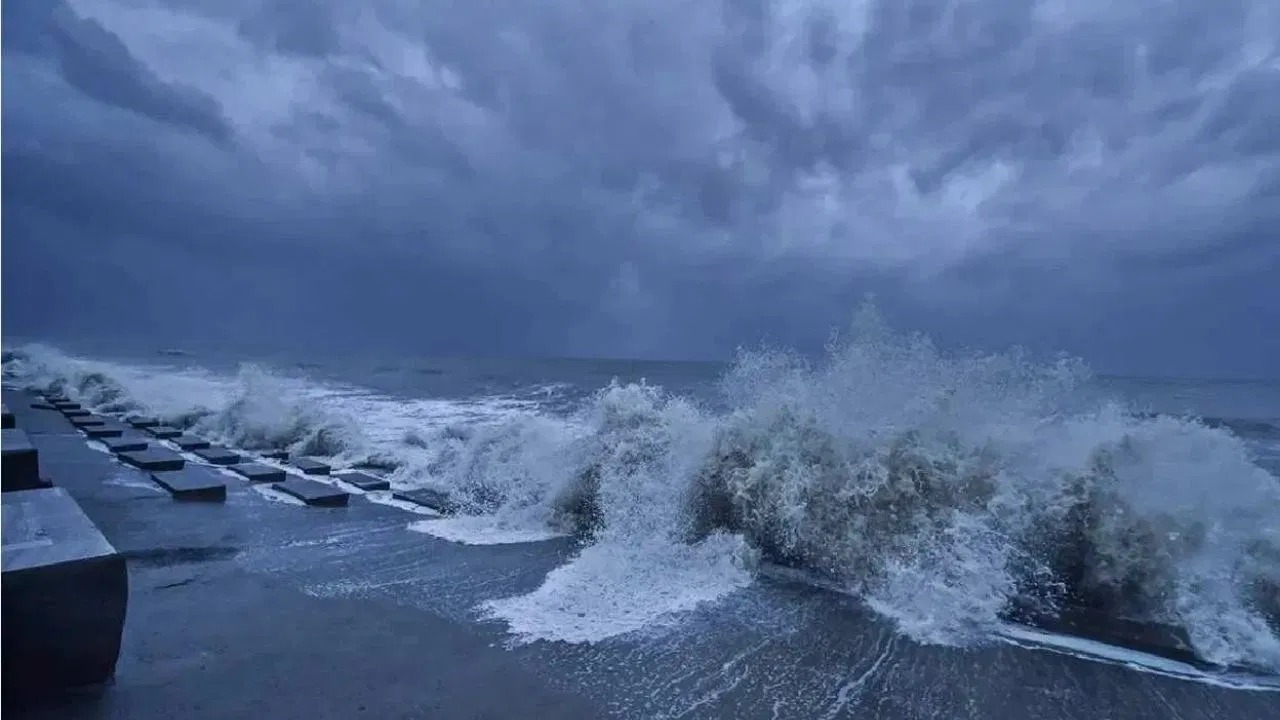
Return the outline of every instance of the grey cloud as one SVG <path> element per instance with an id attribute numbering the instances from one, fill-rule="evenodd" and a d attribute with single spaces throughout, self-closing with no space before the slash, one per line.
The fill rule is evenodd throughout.
<path id="1" fill-rule="evenodd" d="M 27 51 L 46 52 L 54 58 L 68 81 L 87 96 L 161 121 L 190 129 L 220 143 L 227 142 L 233 134 L 215 101 L 196 89 L 163 82 L 135 58 L 116 36 L 91 19 L 80 17 L 64 2 L 46 4 L 44 13 L 27 9 L 15 18 L 20 24 L 15 29 L 6 23 L 6 38 L 20 37 L 19 46 Z"/>
<path id="2" fill-rule="evenodd" d="M 1150 5 L 1060 4 L 1066 16 L 1049 18 L 1041 5 L 902 3 L 873 2 L 863 17 L 847 2 L 818 2 L 793 15 L 769 0 L 723 2 L 372 2 L 354 11 L 348 3 L 159 2 L 154 7 L 197 16 L 227 47 L 218 72 L 244 74 L 232 89 L 189 67 L 156 72 L 147 34 L 125 32 L 144 17 L 160 36 L 183 24 L 130 14 L 133 4 L 100 0 L 43 20 L 37 41 L 18 35 L 6 4 L 6 88 L 26 88 L 43 106 L 5 110 L 5 166 L 30 180 L 5 190 L 6 216 L 56 217 L 60 249 L 31 255 L 71 267 L 91 228 L 104 227 L 101 240 L 147 267 L 149 251 L 192 273 L 274 276 L 243 269 L 251 263 L 274 269 L 282 288 L 269 292 L 248 282 L 222 301 L 227 314 L 302 327 L 311 309 L 352 341 L 509 352 L 711 356 L 763 337 L 813 349 L 869 289 L 898 316 L 951 342 L 1056 346 L 1118 364 L 1158 361 L 1148 346 L 1183 347 L 1188 366 L 1213 361 L 1155 318 L 1163 308 L 1193 318 L 1187 337 L 1216 335 L 1211 322 L 1221 318 L 1238 347 L 1270 352 L 1237 316 L 1279 299 L 1261 269 L 1277 269 L 1266 228 L 1275 225 L 1280 150 L 1269 128 L 1280 125 L 1274 31 L 1254 68 L 1242 66 L 1261 4 L 1184 4 L 1157 14 Z M 21 63 L 9 68 L 14 51 L 58 62 L 65 88 Z M 1117 330 L 1125 321 L 1144 325 L 1141 344 Z M 83 118 L 42 125 L 38 118 L 71 110 Z M 307 278 L 336 290 L 309 300 Z M 1246 372 L 1248 357 L 1221 361 Z"/>
<path id="3" fill-rule="evenodd" d="M 325 79 L 335 91 L 340 101 L 349 107 L 365 114 L 399 131 L 405 131 L 404 120 L 399 113 L 377 90 L 369 80 L 367 74 L 351 68 L 329 67 L 326 71 Z"/>
<path id="4" fill-rule="evenodd" d="M 254 41 L 280 52 L 309 56 L 323 56 L 337 49 L 339 41 L 333 18 L 326 3 L 311 3 L 305 6 L 291 0 L 271 0 L 261 3 L 238 23 L 238 30 Z"/>

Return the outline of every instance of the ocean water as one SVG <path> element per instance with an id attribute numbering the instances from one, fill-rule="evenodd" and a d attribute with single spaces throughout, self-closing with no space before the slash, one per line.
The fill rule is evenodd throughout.
<path id="1" fill-rule="evenodd" d="M 724 364 L 570 360 L 243 357 L 152 348 L 72 350 L 34 342 L 5 343 L 5 382 L 62 391 L 99 411 L 147 412 L 217 441 L 248 449 L 277 448 L 386 473 L 396 488 L 435 487 L 449 492 L 463 507 L 457 518 L 415 521 L 411 529 L 466 543 L 532 542 L 559 534 L 579 537 L 579 551 L 530 594 L 489 599 L 478 610 L 506 623 L 514 640 L 588 643 L 633 632 L 716 602 L 770 573 L 785 571 L 849 594 L 917 642 L 961 646 L 989 643 L 1018 618 L 1049 617 L 1073 607 L 1179 630 L 1205 664 L 1280 671 L 1280 382 L 1097 377 L 1079 360 L 1038 361 L 1018 353 L 945 353 L 921 335 L 896 331 L 867 310 L 819 359 L 761 349 Z"/>

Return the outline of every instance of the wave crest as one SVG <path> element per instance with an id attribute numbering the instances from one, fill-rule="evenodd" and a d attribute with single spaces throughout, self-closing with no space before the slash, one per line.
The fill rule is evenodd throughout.
<path id="1" fill-rule="evenodd" d="M 1200 657 L 1212 663 L 1280 668 L 1280 484 L 1222 422 L 1139 413 L 1095 394 L 1086 367 L 1072 359 L 1040 364 L 1021 354 L 943 354 L 924 336 L 895 333 L 867 309 L 845 337 L 834 337 L 822 362 L 810 362 L 786 352 L 744 352 L 719 383 L 725 409 L 717 411 L 648 383 L 609 383 L 566 417 L 491 398 L 487 415 L 472 406 L 376 397 L 357 389 L 322 386 L 247 365 L 233 376 L 75 360 L 38 345 L 6 355 L 5 377 L 30 386 L 59 389 L 98 409 L 148 411 L 238 447 L 277 449 L 387 467 L 397 487 L 431 484 L 451 493 L 465 514 L 493 516 L 506 527 L 547 528 L 577 533 L 588 546 L 564 579 L 609 577 L 613 583 L 653 584 L 667 568 L 675 579 L 712 566 L 726 589 L 737 588 L 758 557 L 858 595 L 914 638 L 925 642 L 970 643 L 988 636 L 1007 618 L 1036 621 L 1084 610 L 1113 619 L 1173 628 Z M 536 605 L 544 611 L 570 613 L 582 632 L 571 594 L 596 582 L 565 582 Z M 395 411 L 399 424 L 376 426 L 377 415 Z M 628 568 L 613 568 L 601 558 L 627 558 Z M 695 597 L 716 597 L 708 584 Z"/>
<path id="2" fill-rule="evenodd" d="M 832 342 L 827 360 L 813 365 L 789 353 L 761 352 L 743 355 L 721 383 L 731 410 L 714 415 L 648 385 L 613 385 L 600 392 L 576 419 L 582 433 L 556 450 L 567 483 L 551 489 L 555 520 L 601 544 L 647 542 L 655 536 L 697 543 L 713 535 L 737 534 L 771 562 L 791 566 L 859 595 L 915 638 L 926 642 L 965 643 L 987 636 L 1006 618 L 1042 618 L 1083 609 L 1119 621 L 1173 628 L 1207 662 L 1280 668 L 1280 583 L 1280 535 L 1269 519 L 1280 516 L 1280 483 L 1254 462 L 1238 437 L 1194 419 L 1140 415 L 1088 391 L 1089 372 L 1075 359 L 1039 365 L 1021 354 L 947 356 L 920 335 L 897 335 L 865 312 L 850 337 Z"/>
<path id="3" fill-rule="evenodd" d="M 335 457 L 359 462 L 373 451 L 353 417 L 331 409 L 323 401 L 334 392 L 297 379 L 283 377 L 255 364 L 244 364 L 234 376 L 225 377 L 197 368 L 180 369 L 172 366 L 139 366 L 76 358 L 44 345 L 31 345 L 12 351 L 4 367 L 5 378 L 29 388 L 63 393 L 97 412 L 155 414 L 163 423 L 202 434 L 217 442 L 253 450 L 286 450 L 294 454 Z"/>

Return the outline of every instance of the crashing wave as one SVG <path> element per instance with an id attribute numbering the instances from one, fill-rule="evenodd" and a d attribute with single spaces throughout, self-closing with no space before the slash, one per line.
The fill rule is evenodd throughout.
<path id="1" fill-rule="evenodd" d="M 1073 360 L 1039 364 L 1018 353 L 954 355 L 941 352 L 922 336 L 896 334 L 867 311 L 848 338 L 832 342 L 823 361 L 813 364 L 786 352 L 744 353 L 721 381 L 724 411 L 714 411 L 654 385 L 610 383 L 567 418 L 523 410 L 482 418 L 431 415 L 392 436 L 369 438 L 340 399 L 250 365 L 231 378 L 202 376 L 197 394 L 182 389 L 190 377 L 68 358 L 46 348 L 24 348 L 5 361 L 5 379 L 63 391 L 97 408 L 147 410 L 230 444 L 331 456 L 387 467 L 398 487 L 430 483 L 450 492 L 464 514 L 494 517 L 508 527 L 547 527 L 580 535 L 586 547 L 551 589 L 493 608 L 540 608 L 577 615 L 571 593 L 594 591 L 605 576 L 635 588 L 660 583 L 664 562 L 673 583 L 708 567 L 732 589 L 761 557 L 855 594 L 920 642 L 967 644 L 989 637 L 1009 618 L 1046 623 L 1084 612 L 1116 621 L 1171 628 L 1207 663 L 1280 668 L 1280 481 L 1255 463 L 1244 443 L 1220 423 L 1135 412 L 1093 394 L 1087 369 Z M 673 605 L 716 596 L 710 584 Z M 605 602 L 582 597 L 583 608 Z"/>
<path id="2" fill-rule="evenodd" d="M 230 379 L 200 370 L 174 371 L 168 368 L 135 366 L 74 358 L 48 346 L 34 345 L 16 350 L 5 364 L 5 378 L 28 387 L 61 393 L 98 412 L 123 414 L 136 413 L 154 414 L 166 424 L 203 435 L 218 442 L 252 450 L 286 450 L 293 454 L 335 457 L 355 462 L 372 459 L 369 444 L 352 418 L 332 411 L 316 398 L 307 384 L 291 380 L 254 365 L 245 365 Z"/>
<path id="3" fill-rule="evenodd" d="M 716 416 L 648 385 L 609 385 L 572 421 L 580 432 L 555 446 L 515 444 L 512 449 L 558 459 L 560 485 L 541 477 L 521 500 L 487 494 L 474 505 L 495 513 L 536 504 L 549 521 L 601 544 L 644 543 L 660 536 L 695 543 L 728 533 L 740 536 L 769 562 L 795 567 L 856 594 L 921 642 L 968 643 L 987 637 L 1008 617 L 1043 620 L 1086 611 L 1121 625 L 1172 628 L 1205 662 L 1280 669 L 1280 482 L 1253 462 L 1238 437 L 1194 419 L 1138 415 L 1086 392 L 1090 377 L 1077 361 L 1037 364 L 1018 354 L 947 356 L 922 337 L 895 335 L 870 314 L 849 340 L 833 344 L 825 361 L 815 366 L 782 352 L 744 355 L 722 382 L 731 411 Z M 468 478 L 491 476 L 471 463 L 438 469 L 435 476 L 464 498 L 474 492 Z M 502 467 L 527 466 L 507 455 Z"/>

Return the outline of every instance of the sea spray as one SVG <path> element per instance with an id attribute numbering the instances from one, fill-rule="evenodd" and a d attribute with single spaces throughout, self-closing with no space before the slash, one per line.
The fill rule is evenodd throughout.
<path id="1" fill-rule="evenodd" d="M 683 536 L 690 546 L 734 536 L 772 562 L 798 567 L 858 595 L 918 641 L 967 644 L 986 637 L 1018 607 L 1051 614 L 1065 607 L 1086 607 L 1113 617 L 1180 628 L 1208 662 L 1280 668 L 1275 626 L 1280 612 L 1274 601 L 1280 544 L 1273 518 L 1280 517 L 1280 483 L 1253 462 L 1239 438 L 1193 419 L 1137 415 L 1086 390 L 1091 376 L 1078 360 L 1036 363 L 1022 354 L 946 354 L 922 336 L 894 334 L 872 313 L 864 313 L 850 335 L 831 344 L 826 360 L 812 364 L 785 351 L 744 354 L 722 383 L 730 411 L 712 416 L 642 385 L 614 385 L 599 394 L 579 418 L 588 430 L 560 454 L 567 483 L 556 497 L 557 519 L 603 546 Z M 576 606 L 565 578 L 557 575 L 553 594 L 535 608 L 506 600 L 488 608 L 521 629 L 517 609 L 540 613 L 594 606 L 599 598 L 583 596 Z M 599 562 L 589 549 L 563 570 Z M 565 617 L 575 634 L 591 624 Z M 614 580 L 630 587 L 636 580 L 622 572 Z"/>
<path id="2" fill-rule="evenodd" d="M 223 441 L 341 456 L 346 462 L 381 462 L 399 488 L 429 483 L 451 491 L 469 516 L 488 518 L 510 536 L 544 537 L 547 530 L 576 533 L 584 544 L 578 555 L 530 595 L 496 600 L 483 608 L 526 639 L 598 639 L 660 621 L 747 584 L 758 557 L 852 592 L 920 642 L 979 643 L 1006 617 L 1043 616 L 1077 606 L 1117 618 L 1174 626 L 1210 662 L 1280 668 L 1280 485 L 1225 423 L 1133 412 L 1123 404 L 1099 397 L 1083 364 L 1069 359 L 1040 364 L 1022 354 L 943 353 L 924 336 L 895 333 L 872 312 L 864 312 L 849 333 L 834 339 L 819 362 L 769 350 L 744 353 L 723 377 L 716 411 L 650 384 L 612 382 L 567 415 L 497 397 L 458 402 L 380 396 L 357 388 L 331 386 L 248 366 L 230 377 L 200 370 L 133 366 L 76 359 L 37 345 L 12 352 L 5 364 L 6 381 L 63 391 L 95 408 L 135 408 L 177 420 Z"/>
<path id="3" fill-rule="evenodd" d="M 324 456 L 350 461 L 358 460 L 368 454 L 368 442 L 353 417 L 328 410 L 318 398 L 307 395 L 308 386 L 277 376 L 261 366 L 246 364 L 239 369 L 234 392 L 222 409 L 197 419 L 192 429 L 232 445 L 248 449 L 284 450 L 300 456 Z"/>
<path id="4" fill-rule="evenodd" d="M 228 376 L 193 367 L 147 366 L 75 358 L 44 345 L 31 345 L 18 350 L 5 365 L 5 377 L 31 388 L 61 392 L 97 412 L 153 414 L 169 424 L 222 443 L 248 449 L 280 449 L 303 455 L 319 455 L 357 462 L 372 453 L 353 417 L 330 408 L 325 400 L 340 391 L 279 374 L 255 364 L 244 364 L 235 375 Z"/>

